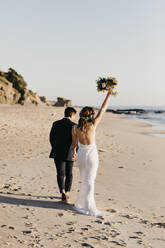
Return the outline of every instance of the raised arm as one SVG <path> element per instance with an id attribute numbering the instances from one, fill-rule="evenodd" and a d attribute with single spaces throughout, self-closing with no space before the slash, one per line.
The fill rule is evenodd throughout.
<path id="1" fill-rule="evenodd" d="M 113 91 L 108 91 L 103 103 L 94 120 L 94 125 L 97 126 L 97 124 L 101 121 L 103 114 L 106 110 L 108 103 L 109 98 L 112 92 Z"/>

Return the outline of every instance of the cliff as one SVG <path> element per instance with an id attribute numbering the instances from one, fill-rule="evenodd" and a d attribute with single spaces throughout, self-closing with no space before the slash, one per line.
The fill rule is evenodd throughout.
<path id="1" fill-rule="evenodd" d="M 8 72 L 4 72 L 0 71 L 0 103 L 9 104 L 14 104 L 18 103 L 23 105 L 24 104 L 33 104 L 37 105 L 42 102 L 40 98 L 37 93 L 36 93 L 31 90 L 27 89 L 27 84 L 22 76 L 15 71 L 14 69 L 10 68 L 9 68 Z"/>

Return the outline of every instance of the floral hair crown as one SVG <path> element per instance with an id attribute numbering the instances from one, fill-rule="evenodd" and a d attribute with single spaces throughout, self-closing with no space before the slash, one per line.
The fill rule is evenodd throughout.
<path id="1" fill-rule="evenodd" d="M 80 118 L 86 120 L 93 119 L 94 115 L 89 115 L 91 116 L 85 116 L 87 117 L 81 116 L 80 117 Z"/>

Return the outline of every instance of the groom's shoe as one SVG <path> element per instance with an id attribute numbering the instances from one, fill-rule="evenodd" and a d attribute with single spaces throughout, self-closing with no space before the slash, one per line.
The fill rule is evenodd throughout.
<path id="1" fill-rule="evenodd" d="M 61 198 L 63 202 L 66 202 L 66 197 L 65 193 L 62 193 L 62 198 Z"/>

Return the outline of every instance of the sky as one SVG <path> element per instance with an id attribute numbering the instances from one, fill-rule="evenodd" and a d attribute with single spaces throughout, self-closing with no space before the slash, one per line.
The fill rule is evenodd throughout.
<path id="1" fill-rule="evenodd" d="M 10 66 L 23 76 L 28 85 L 28 88 L 49 99 L 54 100 L 58 97 L 64 97 L 73 101 L 73 105 L 83 105 L 99 106 L 105 97 L 105 93 L 98 93 L 96 89 L 96 80 L 100 77 L 114 76 L 119 82 L 117 89 L 118 93 L 118 97 L 112 97 L 109 104 L 115 106 L 139 106 L 143 105 L 150 106 L 165 105 L 165 75 L 164 71 L 165 59 L 165 0 L 159 0 L 60 0 L 0 0 L 1 15 L 0 16 L 0 70 L 7 71 Z"/>

